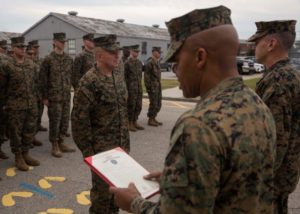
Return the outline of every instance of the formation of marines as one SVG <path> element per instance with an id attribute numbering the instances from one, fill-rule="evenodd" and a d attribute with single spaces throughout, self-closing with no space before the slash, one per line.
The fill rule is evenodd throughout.
<path id="1" fill-rule="evenodd" d="M 180 17 L 175 18 L 166 23 L 171 37 L 171 44 L 164 60 L 173 64 L 173 70 L 178 78 L 184 96 L 190 98 L 201 97 L 195 108 L 181 115 L 174 126 L 170 139 L 170 145 L 162 172 L 151 173 L 144 178 L 159 181 L 161 195 L 157 203 L 145 200 L 131 183 L 127 188 L 111 188 L 91 170 L 92 181 L 90 213 L 118 213 L 120 208 L 133 213 L 288 213 L 288 197 L 295 189 L 299 180 L 300 168 L 300 72 L 293 67 L 289 59 L 288 52 L 295 42 L 295 20 L 281 20 L 256 22 L 257 32 L 249 38 L 249 42 L 255 42 L 255 54 L 257 61 L 265 65 L 266 70 L 256 87 L 256 93 L 248 88 L 238 74 L 236 66 L 236 57 L 239 46 L 237 33 L 231 21 L 231 10 L 223 6 L 194 10 Z M 143 64 L 138 58 L 140 50 L 138 44 L 121 47 L 114 34 L 94 38 L 94 34 L 90 33 L 83 36 L 83 51 L 74 60 L 64 52 L 66 33 L 53 33 L 53 51 L 41 61 L 38 56 L 38 40 L 30 41 L 26 47 L 24 37 L 11 38 L 12 58 L 7 55 L 7 41 L 0 41 L 0 159 L 9 158 L 1 149 L 1 145 L 9 139 L 11 150 L 15 157 L 15 165 L 19 170 L 28 171 L 29 166 L 37 166 L 41 163 L 29 154 L 31 148 L 44 144 L 35 137 L 38 131 L 48 131 L 40 124 L 45 104 L 47 106 L 49 121 L 49 140 L 51 144 L 51 155 L 59 159 L 64 152 L 75 152 L 75 149 L 65 143 L 64 138 L 68 135 L 69 121 L 71 112 L 72 137 L 84 158 L 119 146 L 130 153 L 130 132 L 146 129 L 137 122 L 142 109 L 143 90 L 142 86 L 143 72 Z M 148 125 L 157 127 L 163 124 L 156 119 L 162 105 L 161 74 L 160 67 L 161 47 L 152 47 L 152 55 L 146 62 L 144 68 L 144 84 L 149 97 Z M 74 89 L 74 96 L 72 114 L 70 106 L 72 85 Z M 122 59 L 119 55 L 123 51 Z"/>

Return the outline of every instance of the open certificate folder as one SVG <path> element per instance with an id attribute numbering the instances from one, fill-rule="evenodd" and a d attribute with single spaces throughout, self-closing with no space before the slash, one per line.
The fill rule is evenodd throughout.
<path id="1" fill-rule="evenodd" d="M 149 198 L 159 192 L 159 184 L 155 181 L 144 180 L 143 176 L 150 173 L 145 169 L 123 150 L 119 146 L 117 148 L 100 153 L 93 156 L 87 157 L 84 161 L 91 167 L 93 171 L 97 174 L 106 182 L 111 186 L 122 188 L 127 188 L 130 182 L 134 183 L 143 198 Z"/>

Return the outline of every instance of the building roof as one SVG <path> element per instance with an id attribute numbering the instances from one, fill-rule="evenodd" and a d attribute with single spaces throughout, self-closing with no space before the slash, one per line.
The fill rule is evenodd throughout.
<path id="1" fill-rule="evenodd" d="M 101 35 L 114 34 L 120 37 L 144 38 L 151 39 L 170 40 L 169 34 L 166 28 L 161 28 L 139 25 L 135 24 L 123 23 L 115 21 L 111 21 L 99 19 L 84 17 L 79 16 L 75 15 L 71 15 L 56 13 L 51 12 L 45 17 L 26 31 L 22 34 L 25 34 L 44 20 L 50 16 L 53 16 L 78 28 L 88 33 L 93 33 Z"/>
<path id="2" fill-rule="evenodd" d="M 8 40 L 10 43 L 10 38 L 15 37 L 21 36 L 21 33 L 10 32 L 6 32 L 0 31 L 0 40 Z"/>

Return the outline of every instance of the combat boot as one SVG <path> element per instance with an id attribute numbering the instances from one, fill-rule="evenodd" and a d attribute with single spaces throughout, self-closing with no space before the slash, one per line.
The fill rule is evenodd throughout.
<path id="1" fill-rule="evenodd" d="M 136 120 L 134 123 L 134 127 L 139 130 L 144 130 L 144 127 L 138 124 Z"/>
<path id="2" fill-rule="evenodd" d="M 24 161 L 25 161 L 27 165 L 34 166 L 39 166 L 40 164 L 40 162 L 32 157 L 30 156 L 28 151 L 22 153 Z"/>
<path id="3" fill-rule="evenodd" d="M 42 146 L 43 144 L 43 143 L 35 138 L 34 138 L 32 143 L 33 143 L 34 146 Z"/>
<path id="4" fill-rule="evenodd" d="M 129 131 L 136 132 L 137 130 L 134 125 L 133 122 L 129 122 L 129 128 L 128 126 Z"/>
<path id="5" fill-rule="evenodd" d="M 1 143 L 0 145 L 0 158 L 3 159 L 8 159 L 8 155 L 7 157 L 6 153 L 3 152 L 1 148 Z"/>
<path id="6" fill-rule="evenodd" d="M 48 129 L 44 127 L 41 125 L 40 124 L 38 131 L 48 131 Z"/>
<path id="7" fill-rule="evenodd" d="M 59 158 L 62 157 L 62 154 L 59 147 L 57 142 L 52 142 L 52 148 L 51 152 L 52 156 Z"/>
<path id="8" fill-rule="evenodd" d="M 148 123 L 149 126 L 153 126 L 157 127 L 158 126 L 158 122 L 157 124 L 153 118 L 149 118 Z"/>
<path id="9" fill-rule="evenodd" d="M 64 153 L 69 153 L 77 151 L 64 143 L 60 143 L 58 144 L 60 151 L 62 151 Z"/>
<path id="10" fill-rule="evenodd" d="M 17 152 L 19 153 L 15 153 L 15 162 L 16 168 L 17 168 L 22 171 L 27 171 L 29 170 L 29 166 L 28 166 L 23 158 L 23 156 L 21 152 Z"/>
<path id="11" fill-rule="evenodd" d="M 154 118 L 154 121 L 159 125 L 163 125 L 163 123 L 156 120 L 156 118 Z"/>

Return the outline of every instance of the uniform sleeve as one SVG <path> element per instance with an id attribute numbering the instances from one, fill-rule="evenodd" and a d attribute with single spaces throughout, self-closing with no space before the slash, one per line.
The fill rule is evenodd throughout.
<path id="1" fill-rule="evenodd" d="M 6 97 L 7 99 L 7 87 L 9 79 L 9 75 L 8 77 L 9 72 L 7 72 L 8 68 L 10 68 L 6 65 L 8 64 L 2 62 L 0 65 L 0 100 L 1 98 L 0 102 L 1 104 L 5 103 Z"/>
<path id="2" fill-rule="evenodd" d="M 126 85 L 128 91 L 129 89 L 129 85 L 130 79 L 129 81 L 130 76 L 129 78 L 130 70 L 130 66 L 128 62 L 126 62 L 124 66 L 124 74 Z"/>
<path id="3" fill-rule="evenodd" d="M 133 213 L 147 213 L 151 214 L 168 213 L 178 214 L 181 213 L 213 213 L 215 201 L 220 187 L 220 177 L 224 158 L 221 151 L 219 141 L 213 131 L 196 119 L 189 119 L 185 120 L 184 124 L 179 124 L 171 137 L 171 146 L 174 140 L 174 144 L 171 148 L 165 160 L 165 164 L 160 183 L 161 196 L 158 202 L 154 203 L 138 197 L 132 202 L 131 206 Z"/>
<path id="4" fill-rule="evenodd" d="M 289 139 L 291 132 L 292 126 L 291 128 L 292 118 L 292 108 L 291 103 L 289 100 L 293 99 L 288 91 L 283 87 L 276 87 L 276 84 L 275 87 L 271 87 L 267 89 L 263 95 L 263 100 L 270 109 L 274 118 L 276 126 L 276 138 L 277 136 L 276 145 L 276 153 L 275 170 L 280 167 L 289 149 L 291 149 L 289 143 Z"/>
<path id="5" fill-rule="evenodd" d="M 82 60 L 80 56 L 77 56 L 74 61 L 73 69 L 73 73 L 71 79 L 72 85 L 74 88 L 75 90 L 78 86 L 78 85 L 80 78 L 80 74 L 82 67 Z"/>
<path id="6" fill-rule="evenodd" d="M 80 149 L 84 157 L 87 157 L 95 154 L 92 146 L 93 141 L 92 138 L 92 132 L 90 116 L 91 101 L 89 95 L 82 90 L 82 88 L 78 88 L 74 96 L 73 102 L 73 106 L 71 118 L 72 129 L 72 133 L 74 141 L 79 149 Z"/>
<path id="7" fill-rule="evenodd" d="M 40 77 L 42 89 L 42 95 L 43 99 L 48 99 L 48 94 L 49 80 L 50 64 L 47 59 L 46 57 L 41 64 L 40 71 Z"/>
<path id="8" fill-rule="evenodd" d="M 153 67 L 151 62 L 148 62 L 145 66 L 144 79 L 144 83 L 147 90 L 147 91 L 151 91 L 151 72 L 153 72 L 152 69 L 153 71 Z"/>

